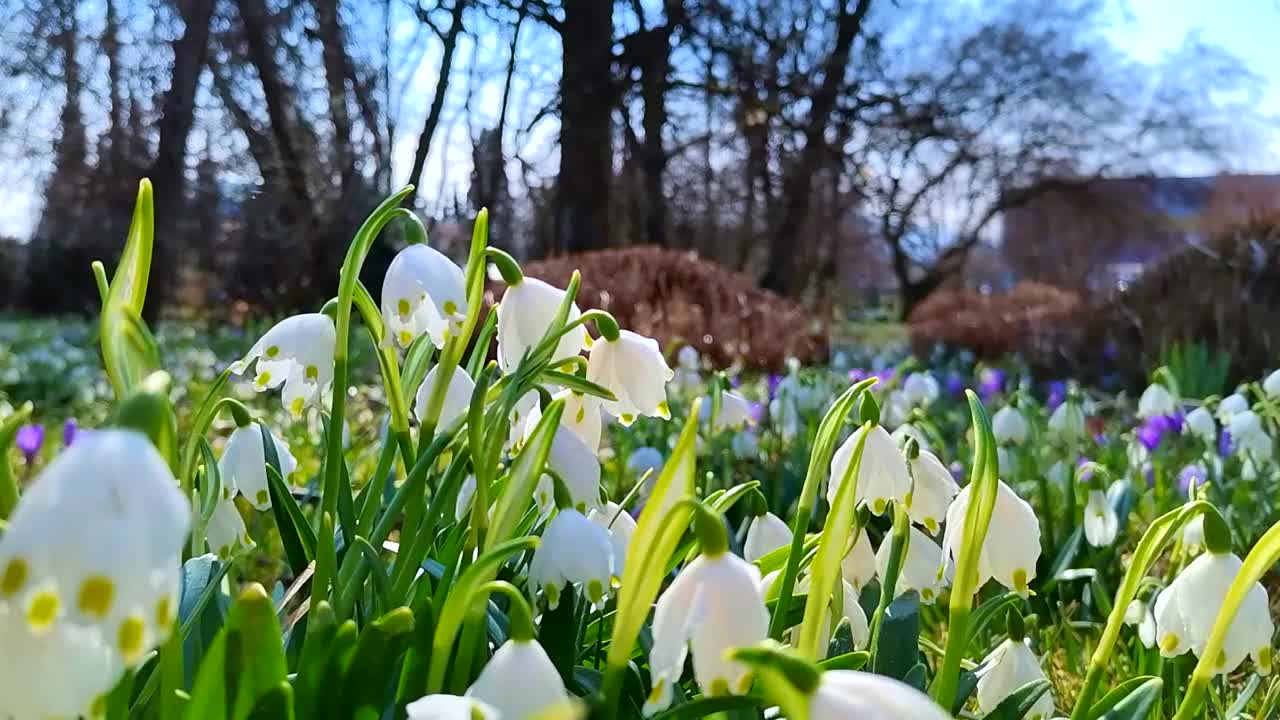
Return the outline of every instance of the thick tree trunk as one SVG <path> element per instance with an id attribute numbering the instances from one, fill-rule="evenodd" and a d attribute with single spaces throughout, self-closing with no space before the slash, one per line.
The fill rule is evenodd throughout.
<path id="1" fill-rule="evenodd" d="M 668 246 L 664 180 L 668 157 L 663 140 L 663 133 L 668 117 L 665 100 L 670 69 L 670 39 L 673 31 L 669 25 L 654 31 L 655 37 L 642 69 L 642 93 L 644 108 L 642 122 L 644 130 L 643 157 L 645 209 L 644 226 L 644 242 L 662 246 Z"/>
<path id="2" fill-rule="evenodd" d="M 798 237 L 809 214 L 813 176 L 822 164 L 822 156 L 826 151 L 825 134 L 840 92 L 845 89 L 844 77 L 849 63 L 853 42 L 859 32 L 872 0 L 858 0 L 851 10 L 843 0 L 837 22 L 835 45 L 824 63 L 822 83 L 810 99 L 810 111 L 805 126 L 805 145 L 799 157 L 792 163 L 783 179 L 783 199 L 780 218 L 770 233 L 768 266 L 761 280 L 762 286 L 785 295 L 793 293 L 796 288 L 795 260 Z"/>
<path id="3" fill-rule="evenodd" d="M 106 160 L 111 174 L 118 174 L 123 164 L 124 138 L 124 100 L 122 92 L 121 65 L 119 55 L 120 46 L 119 37 L 119 21 L 115 0 L 106 0 L 106 14 L 102 40 L 103 51 L 106 57 L 107 65 L 110 125 L 108 130 L 109 146 L 109 154 Z"/>
<path id="4" fill-rule="evenodd" d="M 560 28 L 562 43 L 560 166 L 554 201 L 554 252 L 575 252 L 606 247 L 611 240 L 609 220 L 613 157 L 611 115 L 614 103 L 614 87 L 612 71 L 612 3 L 600 0 L 564 0 L 564 21 Z"/>
<path id="5" fill-rule="evenodd" d="M 333 144 L 335 155 L 335 164 L 341 177 L 340 196 L 337 212 L 341 213 L 349 202 L 357 171 L 353 141 L 352 119 L 349 111 L 346 84 L 349 74 L 345 40 L 339 18 L 338 0 L 314 0 L 314 6 L 317 14 L 329 104 L 329 115 L 334 128 Z"/>
<path id="6" fill-rule="evenodd" d="M 172 43 L 174 62 L 170 85 L 165 97 L 158 125 L 159 137 L 158 152 L 148 172 L 154 187 L 155 209 L 155 243 L 151 289 L 155 297 L 147 306 L 153 311 L 158 310 L 176 277 L 184 249 L 178 246 L 180 234 L 177 230 L 185 205 L 186 153 L 188 139 L 193 123 L 199 79 L 207 59 L 214 0 L 194 0 L 180 5 L 184 27 L 184 33 Z"/>

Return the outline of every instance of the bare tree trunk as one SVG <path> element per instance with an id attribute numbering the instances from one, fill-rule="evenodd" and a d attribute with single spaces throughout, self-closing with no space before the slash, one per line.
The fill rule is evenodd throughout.
<path id="1" fill-rule="evenodd" d="M 329 115 L 334 128 L 333 142 L 335 154 L 335 162 L 341 178 L 340 196 L 336 212 L 341 213 L 351 198 L 351 191 L 356 177 L 356 163 L 352 137 L 353 133 L 351 116 L 349 111 L 346 84 L 349 74 L 349 64 L 345 47 L 345 40 L 339 18 L 338 0 L 314 0 L 313 4 L 317 14 L 324 67 L 329 100 Z"/>
<path id="2" fill-rule="evenodd" d="M 432 102 L 419 137 L 409 180 L 417 185 L 417 189 L 411 198 L 406 198 L 406 204 L 410 204 L 422 194 L 424 181 L 423 174 L 433 138 L 439 122 L 448 89 L 458 38 L 463 29 L 463 14 L 468 2 L 464 0 L 455 0 L 450 16 L 451 24 L 442 37 L 442 61 Z"/>
<path id="3" fill-rule="evenodd" d="M 791 165 L 783 179 L 783 205 L 780 219 L 770 234 L 768 266 L 760 282 L 763 287 L 786 295 L 795 290 L 795 242 L 810 208 L 813 174 L 822 165 L 822 157 L 826 150 L 825 134 L 839 94 L 845 87 L 844 77 L 848 66 L 853 42 L 859 32 L 872 0 L 858 0 L 852 9 L 842 0 L 836 28 L 836 40 L 831 53 L 824 62 L 822 83 L 810 99 L 810 111 L 804 131 L 805 145 L 799 158 Z"/>
<path id="4" fill-rule="evenodd" d="M 110 125 L 108 132 L 110 151 L 107 159 L 108 171 L 115 175 L 121 169 L 124 146 L 124 101 L 122 93 L 121 65 L 119 55 L 120 46 L 119 37 L 119 20 L 115 0 L 107 0 L 105 21 L 102 42 L 103 49 L 107 62 Z"/>
<path id="5" fill-rule="evenodd" d="M 613 172 L 611 113 L 614 105 L 614 87 L 612 69 L 612 47 L 613 38 L 612 3 L 599 0 L 563 0 L 564 18 L 560 25 L 562 48 L 560 166 L 553 206 L 555 231 L 554 252 L 577 252 L 604 247 L 610 242 L 610 190 Z"/>
<path id="6" fill-rule="evenodd" d="M 184 249 L 179 246 L 180 236 L 177 230 L 185 202 L 186 154 L 188 139 L 194 120 L 198 83 L 207 59 L 214 0 L 194 0 L 180 5 L 184 27 L 184 33 L 173 42 L 174 62 L 170 86 L 166 94 L 158 126 L 159 142 L 157 155 L 148 172 L 154 184 L 156 241 L 153 261 L 158 268 L 152 275 L 152 291 L 161 299 L 166 297 L 177 272 Z M 161 304 L 153 300 L 147 307 L 158 310 Z"/>

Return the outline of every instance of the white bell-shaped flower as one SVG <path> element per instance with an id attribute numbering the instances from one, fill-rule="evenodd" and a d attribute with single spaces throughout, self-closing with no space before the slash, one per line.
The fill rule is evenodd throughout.
<path id="1" fill-rule="evenodd" d="M 1212 413 L 1206 407 L 1200 406 L 1187 413 L 1184 420 L 1185 426 L 1190 434 L 1198 438 L 1207 444 L 1212 445 L 1217 439 L 1217 424 Z"/>
<path id="2" fill-rule="evenodd" d="M 1264 428 L 1261 418 L 1252 410 L 1243 410 L 1232 415 L 1227 424 L 1235 452 L 1243 457 L 1255 460 L 1257 462 L 1265 462 L 1271 459 L 1273 444 L 1272 440 Z"/>
<path id="3" fill-rule="evenodd" d="M 842 580 L 842 616 L 841 620 L 849 624 L 851 641 L 855 650 L 860 650 L 866 648 L 870 641 L 870 633 L 869 622 L 865 612 L 860 603 L 858 590 L 846 580 Z M 828 648 L 824 647 L 820 649 L 825 657 Z M 829 637 L 829 630 L 824 629 L 824 636 Z M 830 622 L 829 618 L 826 622 Z"/>
<path id="4" fill-rule="evenodd" d="M 519 363 L 525 352 L 533 348 L 542 340 L 565 297 L 566 292 L 543 281 L 525 276 L 521 282 L 506 289 L 497 310 L 497 356 L 499 367 L 505 371 L 511 370 Z M 580 326 L 560 337 L 551 359 L 557 361 L 579 355 L 588 345 L 588 337 L 585 329 Z M 566 319 L 570 324 L 580 318 L 581 310 L 573 303 Z"/>
<path id="5" fill-rule="evenodd" d="M 1217 410 L 1217 418 L 1222 423 L 1228 423 L 1235 414 L 1246 411 L 1250 409 L 1250 403 L 1244 396 L 1239 393 L 1234 393 L 1222 399 Z"/>
<path id="6" fill-rule="evenodd" d="M 793 537 L 792 531 L 785 522 L 770 512 L 750 519 L 743 549 L 744 558 L 749 562 L 754 562 L 771 552 L 780 548 L 790 545 Z"/>
<path id="7" fill-rule="evenodd" d="M 691 645 L 695 678 L 706 695 L 743 694 L 750 688 L 749 667 L 725 657 L 728 649 L 756 644 L 767 637 L 769 620 L 762 593 L 761 574 L 755 566 L 728 552 L 713 555 L 702 554 L 682 569 L 657 602 L 652 629 L 653 642 L 650 658 L 652 689 L 643 711 L 648 716 L 670 706 L 674 687 L 682 672 L 686 655 Z"/>
<path id="8" fill-rule="evenodd" d="M 238 549 L 251 547 L 255 545 L 250 537 L 233 497 L 224 497 L 218 500 L 206 528 L 206 540 L 209 550 L 224 560 L 229 559 Z"/>
<path id="9" fill-rule="evenodd" d="M 1160 416 L 1174 415 L 1178 409 L 1178 400 L 1165 385 L 1158 383 L 1153 383 L 1146 388 L 1140 397 L 1138 405 L 1138 417 L 1143 419 Z"/>
<path id="10" fill-rule="evenodd" d="M 875 425 L 867 429 L 860 426 L 837 450 L 832 457 L 827 497 L 833 503 L 852 460 L 857 445 L 863 434 L 867 436 L 857 476 L 856 495 L 858 505 L 865 504 L 877 515 L 881 515 L 892 501 L 904 501 L 911 488 L 911 481 L 905 457 L 897 444 L 883 427 Z"/>
<path id="11" fill-rule="evenodd" d="M 145 436 L 129 430 L 104 429 L 86 433 L 38 474 L 16 505 L 0 543 L 0 644 L 4 674 L 0 688 L 21 688 L 26 696 L 16 699 L 7 691 L 0 695 L 0 708 L 5 716 L 18 713 L 9 707 L 47 709 L 41 716 L 65 711 L 72 715 L 88 712 L 90 701 L 112 688 L 125 668 L 134 666 L 171 633 L 177 614 L 181 554 L 190 525 L 191 510 L 166 463 Z"/>
<path id="12" fill-rule="evenodd" d="M 613 551 L 613 576 L 618 579 L 623 575 L 628 548 L 632 538 L 637 528 L 637 521 L 617 503 L 607 502 L 600 508 L 593 508 L 589 511 L 587 516 L 589 520 L 608 531 Z"/>
<path id="13" fill-rule="evenodd" d="M 622 424 L 628 426 L 640 415 L 670 419 L 665 387 L 674 374 L 667 364 L 656 341 L 627 330 L 622 330 L 618 339 L 612 342 L 602 337 L 592 345 L 588 365 L 588 380 L 608 388 L 616 396 L 616 400 L 602 402 L 603 408 L 618 418 Z"/>
<path id="14" fill-rule="evenodd" d="M 937 533 L 951 503 L 959 491 L 959 486 L 946 466 L 934 454 L 920 449 L 918 457 L 909 461 L 913 485 L 906 498 L 906 504 L 911 521 L 923 526 L 931 533 Z"/>
<path id="15" fill-rule="evenodd" d="M 913 407 L 927 408 L 940 396 L 940 386 L 937 380 L 928 372 L 912 373 L 906 377 L 902 389 L 908 404 Z"/>
<path id="16" fill-rule="evenodd" d="M 909 540 L 893 595 L 895 598 L 909 591 L 917 591 L 923 604 L 934 603 L 949 584 L 942 548 L 931 538 L 912 525 Z M 886 538 L 876 553 L 877 572 L 882 579 L 886 576 L 892 547 L 891 536 Z"/>
<path id="17" fill-rule="evenodd" d="M 991 713 L 1000 703 L 1026 684 L 1038 680 L 1047 679 L 1036 656 L 1024 640 L 1010 638 L 1001 643 L 985 660 L 979 674 L 976 693 L 980 714 L 985 715 Z M 1053 716 L 1054 700 L 1051 689 L 1037 700 L 1025 718 L 1029 720 L 1047 720 Z"/>
<path id="18" fill-rule="evenodd" d="M 444 694 L 432 694 L 418 699 L 408 704 L 405 709 L 408 720 L 502 720 L 497 708 L 475 698 Z"/>
<path id="19" fill-rule="evenodd" d="M 1114 543 L 1118 532 L 1118 518 L 1114 509 L 1105 492 L 1099 489 L 1095 489 L 1090 491 L 1084 511 L 1083 524 L 1085 538 L 1090 545 L 1096 547 L 1109 547 Z"/>
<path id="20" fill-rule="evenodd" d="M 1229 552 L 1219 553 L 1205 552 L 1190 563 L 1157 597 L 1154 612 L 1157 629 L 1157 643 L 1163 657 L 1176 657 L 1191 649 L 1199 658 L 1202 654 L 1229 588 L 1242 568 L 1241 559 Z M 1274 633 L 1274 625 L 1270 615 L 1267 592 L 1260 583 L 1255 583 L 1247 594 L 1227 632 L 1221 651 L 1213 665 L 1214 673 L 1229 673 L 1235 670 L 1246 657 L 1252 654 L 1258 673 L 1265 675 L 1270 672 L 1272 655 L 1271 640 Z"/>
<path id="21" fill-rule="evenodd" d="M 1071 444 L 1078 443 L 1086 437 L 1087 430 L 1085 416 L 1083 408 L 1080 404 L 1069 400 L 1058 406 L 1051 415 L 1048 421 L 1048 432 L 1059 444 Z"/>
<path id="22" fill-rule="evenodd" d="M 467 696 L 484 703 L 496 710 L 499 720 L 534 720 L 541 713 L 563 705 L 570 700 L 568 693 L 558 671 L 542 646 L 534 639 L 523 640 L 511 639 L 498 648 L 467 691 Z"/>
<path id="23" fill-rule="evenodd" d="M 913 407 L 905 391 L 901 390 L 893 390 L 886 397 L 882 408 L 881 421 L 886 427 L 895 428 L 909 421 Z"/>
<path id="24" fill-rule="evenodd" d="M 259 392 L 283 385 L 282 398 L 285 406 L 295 417 L 299 417 L 307 406 L 321 408 L 322 396 L 333 380 L 336 331 L 333 320 L 327 315 L 320 313 L 299 314 L 282 320 L 265 333 L 242 359 L 231 364 L 230 369 L 235 375 L 242 375 L 255 360 L 256 374 L 251 386 Z"/>
<path id="25" fill-rule="evenodd" d="M 1126 609 L 1124 621 L 1126 625 L 1137 627 L 1140 641 L 1148 650 L 1155 647 L 1156 625 L 1150 604 L 1135 598 Z"/>
<path id="26" fill-rule="evenodd" d="M 553 399 L 564 399 L 564 408 L 561 417 L 561 427 L 573 432 L 594 454 L 598 451 L 602 435 L 603 422 L 599 398 L 570 390 L 562 390 L 553 396 Z M 541 408 L 536 404 L 528 411 L 525 430 L 526 435 L 531 435 L 541 418 Z"/>
<path id="27" fill-rule="evenodd" d="M 238 427 L 230 435 L 218 464 L 219 473 L 223 487 L 223 497 L 229 499 L 239 490 L 259 511 L 270 507 L 270 502 L 264 445 L 262 435 L 258 426 L 252 424 L 245 427 Z M 297 463 L 284 440 L 273 432 L 271 436 L 275 446 L 282 476 L 287 481 L 297 467 Z"/>
<path id="28" fill-rule="evenodd" d="M 575 509 L 565 508 L 559 511 L 544 530 L 541 541 L 530 563 L 529 576 L 536 587 L 542 589 L 550 607 L 558 607 L 561 590 L 566 583 L 581 587 L 589 600 L 596 605 L 601 605 L 609 588 L 613 572 L 614 548 L 608 531 Z"/>
<path id="29" fill-rule="evenodd" d="M 1273 399 L 1280 398 L 1280 368 L 1269 374 L 1263 382 L 1263 389 L 1267 396 Z"/>
<path id="30" fill-rule="evenodd" d="M 553 437 L 547 461 L 548 466 L 563 479 L 574 507 L 585 513 L 588 509 L 600 506 L 600 489 L 601 467 L 595 452 L 571 429 L 562 424 L 557 428 Z M 527 427 L 530 432 L 536 424 L 536 420 Z"/>
<path id="31" fill-rule="evenodd" d="M 979 586 L 993 578 L 1006 587 L 1026 596 L 1030 593 L 1029 584 L 1036 574 L 1036 565 L 1041 551 L 1039 522 L 1033 508 L 1001 480 L 986 537 L 979 555 L 978 572 Z M 948 511 L 943 551 L 957 563 L 966 541 L 964 534 L 964 519 L 969 507 L 972 484 L 962 489 Z"/>
<path id="32" fill-rule="evenodd" d="M 527 419 L 534 411 L 540 414 L 539 397 L 537 391 L 530 391 L 517 400 L 511 411 L 510 419 L 510 429 L 504 449 L 510 451 L 518 449 L 525 437 Z"/>
<path id="33" fill-rule="evenodd" d="M 951 720 L 951 716 L 926 695 L 912 687 L 887 676 L 851 670 L 829 670 L 821 674 L 819 683 L 809 700 L 808 717 L 813 720 Z"/>
<path id="34" fill-rule="evenodd" d="M 876 575 L 877 570 L 875 553 L 865 531 L 859 530 L 856 538 L 842 559 L 841 567 L 842 577 L 852 584 L 854 588 L 860 592 Z"/>
<path id="35" fill-rule="evenodd" d="M 1015 407 L 1011 405 L 1002 408 L 993 415 L 991 419 L 993 433 L 997 442 L 1001 445 L 1021 446 L 1026 441 L 1029 431 L 1028 422 L 1020 411 Z"/>
<path id="36" fill-rule="evenodd" d="M 760 452 L 759 435 L 754 429 L 744 429 L 734 434 L 730 444 L 730 448 L 734 456 L 740 459 L 750 459 L 757 458 Z"/>
<path id="37" fill-rule="evenodd" d="M 694 346 L 686 344 L 680 347 L 677 353 L 677 364 L 679 369 L 696 372 L 700 370 L 701 366 L 701 360 L 700 355 Z"/>
<path id="38" fill-rule="evenodd" d="M 437 423 L 439 427 L 446 427 L 455 420 L 466 415 L 469 411 L 470 405 L 476 384 L 463 367 L 456 367 L 449 379 Z M 439 376 L 440 366 L 436 365 L 429 371 L 416 392 L 414 412 L 420 422 L 426 417 L 431 394 Z"/>
<path id="39" fill-rule="evenodd" d="M 628 456 L 626 464 L 629 471 L 638 478 L 646 473 L 656 474 L 660 472 L 665 462 L 662 452 L 650 446 L 643 446 L 636 449 Z"/>
<path id="40" fill-rule="evenodd" d="M 729 429 L 741 429 L 752 423 L 753 419 L 749 402 L 739 394 L 729 391 L 722 391 L 720 395 L 721 399 L 721 405 L 714 429 L 718 431 Z M 706 397 L 703 402 L 700 411 L 700 421 L 708 423 L 711 412 L 711 397 Z"/>
<path id="41" fill-rule="evenodd" d="M 442 347 L 449 334 L 460 330 L 468 311 L 464 272 L 458 265 L 435 249 L 423 244 L 413 244 L 398 253 L 387 268 L 382 289 L 382 312 L 388 345 L 393 341 L 406 348 L 419 336 L 426 333 L 437 347 Z"/>

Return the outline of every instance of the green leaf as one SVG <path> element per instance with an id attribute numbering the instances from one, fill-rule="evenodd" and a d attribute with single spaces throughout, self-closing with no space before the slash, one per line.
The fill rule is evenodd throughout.
<path id="1" fill-rule="evenodd" d="M 1089 720 L 1122 720 L 1144 720 L 1161 696 L 1162 680 L 1153 676 L 1140 676 L 1126 680 L 1107 693 L 1090 708 Z"/>
<path id="2" fill-rule="evenodd" d="M 280 629 L 272 601 L 261 585 L 251 584 L 242 593 L 232 606 L 225 626 L 215 641 L 198 672 L 193 690 L 188 720 L 245 720 L 264 696 L 275 691 L 286 679 L 287 671 Z"/>
<path id="3" fill-rule="evenodd" d="M 340 625 L 332 606 L 325 600 L 310 610 L 307 626 L 307 633 L 294 682 L 295 694 L 295 706 L 298 716 L 305 718 L 315 718 L 322 697 L 328 697 L 325 679 L 332 660 L 354 650 L 357 634 L 356 624 L 352 620 Z"/>
<path id="4" fill-rule="evenodd" d="M 179 618 L 183 640 L 183 652 L 186 662 L 186 686 L 191 686 L 196 671 L 207 650 L 214 642 L 224 623 L 225 613 L 220 603 L 212 601 L 221 594 L 220 583 L 229 566 L 211 553 L 187 560 L 183 565 L 179 609 Z"/>
<path id="5" fill-rule="evenodd" d="M 985 716 L 983 720 L 1021 720 L 1026 717 L 1036 703 L 1050 688 L 1048 681 L 1043 679 L 1038 679 L 1024 685 L 1007 697 Z"/>
<path id="6" fill-rule="evenodd" d="M 823 671 L 832 670 L 858 670 L 865 666 L 870 661 L 870 654 L 865 651 L 855 651 L 832 657 L 819 662 L 818 665 Z"/>
<path id="7" fill-rule="evenodd" d="M 401 717 L 404 706 L 425 694 L 435 628 L 434 609 L 431 601 L 432 597 L 431 584 L 423 578 L 415 587 L 412 608 L 415 624 L 412 636 L 409 640 L 407 653 L 401 669 L 396 695 L 397 717 Z"/>
<path id="8" fill-rule="evenodd" d="M 974 652 L 980 649 L 974 646 L 981 638 L 987 626 L 994 622 L 1000 624 L 1007 616 L 1007 610 L 1020 603 L 1024 600 L 1018 593 L 1011 591 L 984 602 L 974 611 L 970 618 L 969 639 L 969 651 Z"/>
<path id="9" fill-rule="evenodd" d="M 33 407 L 29 401 L 20 406 L 17 410 L 0 421 L 0 520 L 7 520 L 19 500 L 19 491 L 16 476 L 9 461 L 9 451 L 19 429 L 29 416 Z"/>
<path id="10" fill-rule="evenodd" d="M 295 576 L 300 575 L 315 558 L 317 539 L 315 533 L 282 477 L 277 449 L 273 437 L 265 425 L 260 424 L 259 428 L 262 436 L 267 466 L 268 485 L 273 513 L 290 568 Z"/>
<path id="11" fill-rule="evenodd" d="M 556 370 L 544 370 L 539 376 L 539 382 L 562 387 L 570 390 L 604 399 L 612 402 L 617 399 L 613 392 L 601 385 L 587 380 L 581 376 Z"/>
<path id="12" fill-rule="evenodd" d="M 371 708 L 379 713 L 391 700 L 390 695 L 395 686 L 388 681 L 411 639 L 414 628 L 414 614 L 409 608 L 401 607 L 392 610 L 366 626 L 360 634 L 353 657 L 348 667 L 343 689 L 338 695 L 343 706 L 344 717 L 353 717 L 363 709 Z"/>
<path id="13" fill-rule="evenodd" d="M 555 433 L 559 427 L 565 402 L 561 399 L 551 402 L 544 411 L 539 422 L 516 458 L 505 487 L 495 506 L 491 520 L 489 533 L 485 540 L 487 550 L 491 551 L 512 537 L 515 528 L 528 507 L 538 480 L 542 475 Z"/>
<path id="14" fill-rule="evenodd" d="M 903 681 L 919 662 L 918 640 L 920 624 L 918 595 L 914 592 L 908 592 L 895 599 L 887 608 L 882 621 L 878 649 L 874 662 L 874 672 Z"/>
<path id="15" fill-rule="evenodd" d="M 249 720 L 291 720 L 295 717 L 293 702 L 293 688 L 286 680 L 274 687 L 269 689 L 257 702 L 248 716 Z"/>
<path id="16" fill-rule="evenodd" d="M 700 697 L 652 716 L 651 720 L 689 720 L 706 717 L 738 710 L 744 711 L 763 707 L 767 704 L 760 698 L 744 695 L 730 695 L 718 697 Z"/>

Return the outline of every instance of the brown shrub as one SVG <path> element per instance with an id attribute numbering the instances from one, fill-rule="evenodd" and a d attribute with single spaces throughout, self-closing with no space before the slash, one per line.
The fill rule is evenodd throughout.
<path id="1" fill-rule="evenodd" d="M 940 343 L 948 347 L 969 349 L 981 357 L 997 357 L 1036 343 L 1043 328 L 1055 326 L 1074 315 L 1082 302 L 1076 293 L 1040 283 L 1022 282 L 1005 294 L 991 295 L 965 288 L 949 288 L 936 291 L 915 307 L 908 318 L 913 348 L 922 357 L 935 345 Z"/>
<path id="2" fill-rule="evenodd" d="M 1198 342 L 1232 357 L 1231 374 L 1234 379 L 1253 378 L 1280 363 L 1280 217 L 1267 221 L 1254 222 L 1210 239 L 1203 245 L 1190 245 L 1147 271 L 1126 289 L 1097 299 L 1053 331 L 1042 334 L 1037 344 L 1027 349 L 1029 359 L 1045 369 L 1091 379 L 1118 373 L 1117 380 L 1134 387 L 1143 384 L 1150 369 L 1157 364 L 1163 350 L 1179 342 Z"/>
<path id="3" fill-rule="evenodd" d="M 756 286 L 752 279 L 689 252 L 642 246 L 588 252 L 527 263 L 523 267 L 525 274 L 564 288 L 575 269 L 581 271 L 582 281 L 578 305 L 609 310 L 624 328 L 656 338 L 665 351 L 679 343 L 690 344 L 717 366 L 725 367 L 737 361 L 752 369 L 779 370 L 790 356 L 809 363 L 826 360 L 827 332 L 813 314 L 800 305 Z M 500 284 L 489 290 L 496 296 L 501 294 Z"/>

